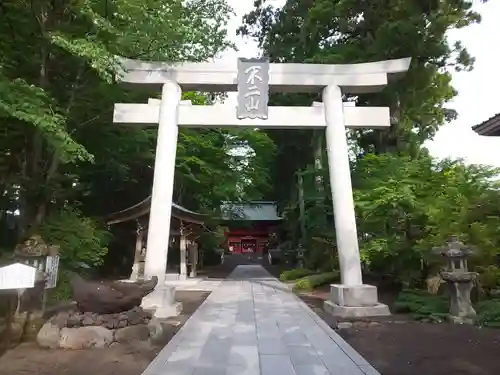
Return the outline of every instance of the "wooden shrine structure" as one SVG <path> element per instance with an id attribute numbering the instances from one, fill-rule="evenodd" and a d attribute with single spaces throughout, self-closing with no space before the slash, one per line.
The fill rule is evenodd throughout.
<path id="1" fill-rule="evenodd" d="M 276 203 L 271 201 L 254 201 L 246 203 L 238 203 L 226 202 L 221 207 L 222 221 L 227 228 L 225 235 L 226 239 L 225 248 L 228 252 L 235 254 L 240 254 L 253 255 L 260 257 L 267 251 L 269 243 L 275 236 L 277 228 L 284 219 L 277 214 Z"/>
<path id="2" fill-rule="evenodd" d="M 171 212 L 170 233 L 170 240 L 166 247 L 171 248 L 178 244 L 180 263 L 178 275 L 178 279 L 183 280 L 189 277 L 197 277 L 197 266 L 199 262 L 199 248 L 197 240 L 205 228 L 204 224 L 205 216 L 199 213 L 194 212 L 172 202 Z M 137 225 L 136 232 L 136 241 L 134 259 L 130 280 L 134 281 L 144 278 L 144 265 L 146 253 L 147 235 L 150 208 L 151 204 L 151 195 L 149 197 L 135 205 L 120 211 L 110 214 L 106 219 L 107 225 L 112 225 L 135 220 Z M 188 264 L 190 268 L 188 275 Z"/>

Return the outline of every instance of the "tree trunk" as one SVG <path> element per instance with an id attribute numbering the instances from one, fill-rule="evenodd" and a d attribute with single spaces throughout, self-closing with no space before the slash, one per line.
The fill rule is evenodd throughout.
<path id="1" fill-rule="evenodd" d="M 51 185 L 59 169 L 61 153 L 58 149 L 52 150 L 44 140 L 42 134 L 35 128 L 32 133 L 31 139 L 27 141 L 27 146 L 25 150 L 26 174 L 23 188 L 20 207 L 21 215 L 19 233 L 20 240 L 34 233 L 47 215 L 50 203 L 53 198 L 53 189 Z M 41 2 L 38 9 L 32 8 L 35 17 L 38 23 L 42 41 L 40 51 L 39 86 L 43 89 L 47 89 L 50 84 L 50 51 L 47 33 L 58 11 L 53 3 L 51 9 L 46 2 Z M 68 118 L 75 101 L 77 92 L 80 86 L 80 82 L 85 69 L 85 63 L 82 62 L 77 72 L 68 100 L 65 113 Z"/>
<path id="2" fill-rule="evenodd" d="M 299 208 L 299 212 L 300 218 L 299 216 L 301 231 L 301 242 L 304 242 L 307 236 L 305 218 L 305 207 L 304 196 L 303 177 L 301 173 L 299 171 L 298 178 L 298 192 Z"/>

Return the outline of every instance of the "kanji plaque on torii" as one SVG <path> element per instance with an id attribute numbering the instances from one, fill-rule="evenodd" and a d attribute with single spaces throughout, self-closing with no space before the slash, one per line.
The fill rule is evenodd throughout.
<path id="1" fill-rule="evenodd" d="M 238 68 L 237 79 L 238 83 L 237 116 L 238 119 L 250 118 L 253 119 L 257 118 L 264 119 L 268 118 L 269 79 L 269 61 L 266 59 L 250 59 L 238 58 Z"/>

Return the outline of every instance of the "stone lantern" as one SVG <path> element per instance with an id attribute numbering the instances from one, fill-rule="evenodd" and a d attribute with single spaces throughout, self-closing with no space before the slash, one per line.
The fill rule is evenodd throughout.
<path id="1" fill-rule="evenodd" d="M 39 235 L 35 235 L 15 247 L 14 256 L 16 260 L 27 265 L 34 267 L 43 272 L 47 272 L 50 267 L 52 262 L 54 262 L 56 257 L 59 258 L 59 247 L 47 245 Z"/>
<path id="2" fill-rule="evenodd" d="M 23 338 L 29 338 L 34 336 L 44 321 L 43 317 L 45 308 L 46 296 L 45 289 L 55 287 L 57 278 L 57 272 L 59 260 L 59 248 L 55 246 L 49 246 L 38 236 L 33 236 L 14 248 L 14 263 L 3 268 L 3 284 L 1 289 L 6 289 L 8 293 L 16 294 L 16 300 L 12 313 L 10 331 L 10 337 L 11 343 L 17 343 Z"/>
<path id="3" fill-rule="evenodd" d="M 297 249 L 297 253 L 298 267 L 300 268 L 304 268 L 304 249 L 301 243 L 300 242 Z"/>
<path id="4" fill-rule="evenodd" d="M 447 268 L 440 272 L 440 276 L 448 285 L 450 301 L 450 310 L 451 320 L 455 323 L 462 323 L 472 324 L 476 313 L 471 302 L 470 295 L 473 288 L 477 273 L 468 271 L 468 267 L 467 258 L 475 252 L 472 249 L 459 241 L 457 236 L 451 236 L 444 246 L 433 249 L 434 253 L 444 256 L 447 261 Z"/>
<path id="5" fill-rule="evenodd" d="M 36 268 L 42 276 L 38 278 L 37 282 L 33 288 L 26 290 L 29 297 L 24 299 L 31 301 L 27 310 L 37 310 L 43 313 L 45 309 L 46 295 L 45 290 L 56 287 L 57 282 L 59 263 L 59 247 L 47 245 L 39 235 L 34 235 L 15 247 L 14 253 L 14 257 L 17 262 Z"/>

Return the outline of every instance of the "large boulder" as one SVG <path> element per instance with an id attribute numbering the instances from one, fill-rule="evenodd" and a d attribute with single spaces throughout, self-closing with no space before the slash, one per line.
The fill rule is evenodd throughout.
<path id="1" fill-rule="evenodd" d="M 149 322 L 147 325 L 149 332 L 150 339 L 154 342 L 158 342 L 159 341 L 164 337 L 165 331 L 163 326 L 161 322 L 157 318 L 153 317 Z"/>
<path id="2" fill-rule="evenodd" d="M 101 348 L 108 347 L 113 341 L 113 331 L 100 326 L 87 326 L 89 327 L 73 328 L 62 328 L 60 338 L 59 347 L 65 349 L 78 349 Z"/>
<path id="3" fill-rule="evenodd" d="M 143 297 L 147 295 L 153 291 L 158 281 L 157 277 L 153 277 L 153 279 L 146 282 L 104 282 L 86 281 L 74 273 L 70 279 L 73 295 L 73 299 L 75 300 L 80 311 L 87 312 L 92 312 L 100 314 L 112 314 L 126 311 L 141 305 Z"/>
<path id="4" fill-rule="evenodd" d="M 40 330 L 37 335 L 37 342 L 40 347 L 49 349 L 53 349 L 59 347 L 59 343 L 61 334 L 61 328 L 49 321 L 44 324 Z"/>
<path id="5" fill-rule="evenodd" d="M 138 325 L 130 326 L 116 329 L 115 334 L 115 341 L 119 343 L 125 344 L 130 343 L 137 341 L 147 341 L 150 335 L 150 331 L 147 324 L 140 324 Z"/>

